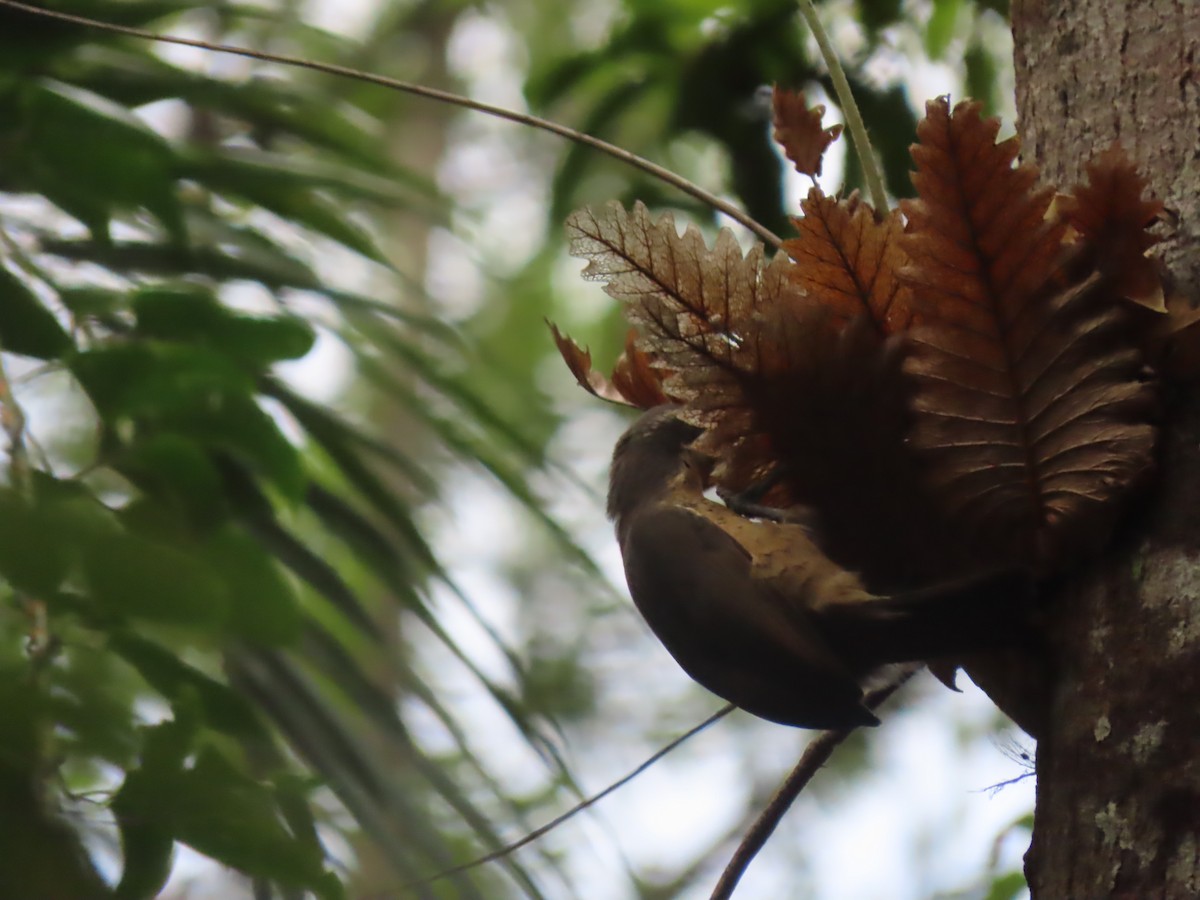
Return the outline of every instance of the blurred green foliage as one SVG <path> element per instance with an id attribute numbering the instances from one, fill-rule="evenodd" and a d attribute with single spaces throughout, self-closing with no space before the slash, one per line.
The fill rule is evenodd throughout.
<path id="1" fill-rule="evenodd" d="M 487 632 L 511 667 L 512 685 L 488 678 L 442 624 L 429 598 L 434 585 L 465 600 L 420 529 L 418 511 L 435 497 L 446 457 L 479 465 L 542 522 L 557 554 L 575 562 L 575 580 L 600 580 L 595 566 L 528 483 L 543 470 L 557 418 L 542 403 L 536 373 L 548 350 L 539 321 L 555 304 L 547 277 L 559 252 L 555 236 L 504 286 L 508 299 L 452 330 L 392 258 L 384 232 L 397 214 L 446 225 L 457 211 L 427 173 L 393 162 L 383 123 L 396 116 L 400 143 L 412 104 L 325 77 L 245 74 L 183 64 L 157 46 L 0 9 L 0 398 L 8 444 L 0 511 L 0 885 L 20 898 L 155 897 L 171 874 L 174 845 L 183 843 L 252 879 L 258 895 L 343 897 L 346 877 L 330 859 L 326 838 L 338 831 L 363 835 L 385 860 L 390 884 L 403 884 L 502 844 L 497 821 L 525 823 L 529 801 L 492 782 L 462 728 L 392 636 L 403 614 L 468 668 L 514 731 L 543 757 L 558 783 L 571 785 L 547 714 L 586 716 L 589 680 L 569 651 L 538 644 L 516 649 Z M 680 142 L 699 136 L 726 156 L 728 187 L 760 221 L 784 233 L 791 204 L 757 90 L 763 84 L 826 85 L 788 0 L 740 4 L 626 1 L 599 40 L 539 3 L 516 4 L 503 12 L 529 33 L 526 97 L 533 108 L 658 160 L 680 159 Z M 420 41 L 473 11 L 469 4 L 387 6 L 363 43 L 306 26 L 289 3 L 276 9 L 174 0 L 80 0 L 48 4 L 106 21 L 210 35 L 340 62 L 384 66 L 393 41 Z M 965 67 L 974 91 L 993 91 L 997 61 L 969 34 L 986 5 L 936 0 L 927 18 L 897 2 L 837 4 L 858 17 L 865 40 L 849 68 L 895 194 L 903 194 L 915 114 L 902 88 L 868 74 L 872 53 L 907 27 L 935 59 L 966 34 Z M 421 439 L 390 444 L 337 408 L 299 396 L 277 366 L 309 355 L 320 330 L 336 334 L 357 362 L 359 372 L 418 425 Z M 680 199 L 594 155 L 563 147 L 551 190 L 550 222 L 609 191 L 679 207 Z M 26 429 L 12 385 L 51 376 L 86 402 L 71 432 L 88 435 L 81 464 L 52 458 Z M 518 857 L 500 864 L 440 883 L 437 897 L 542 896 L 545 888 Z M 414 697 L 451 737 L 452 748 L 432 754 L 415 742 L 399 709 Z M 384 300 L 329 277 L 318 262 L 328 252 L 389 288 Z M 588 335 L 611 350 L 624 334 L 604 315 Z M 252 311 L 236 299 L 248 293 L 265 301 Z"/>

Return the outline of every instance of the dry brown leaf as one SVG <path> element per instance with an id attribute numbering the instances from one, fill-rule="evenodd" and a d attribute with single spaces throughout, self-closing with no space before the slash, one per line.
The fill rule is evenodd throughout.
<path id="1" fill-rule="evenodd" d="M 1048 567 L 1104 538 L 1117 500 L 1149 467 L 1155 431 L 1150 423 L 1154 390 L 1142 380 L 1143 356 L 1125 326 L 1129 320 L 1098 274 L 1064 285 L 1058 270 L 1065 223 L 1045 220 L 1053 191 L 1036 186 L 1037 172 L 1031 165 L 1012 166 L 1019 150 L 1015 138 L 996 144 L 997 121 L 981 119 L 979 103 L 960 103 L 951 115 L 946 99 L 929 102 L 913 151 L 918 199 L 902 203 L 910 225 L 902 242 L 912 261 L 900 274 L 912 289 L 921 323 L 910 333 L 915 347 L 904 368 L 918 381 L 912 442 L 926 455 L 929 475 L 952 520 L 975 531 L 997 559 L 1018 559 Z"/>
<path id="2" fill-rule="evenodd" d="M 1078 233 L 1085 265 L 1098 270 L 1113 284 L 1117 294 L 1157 313 L 1166 313 L 1160 266 L 1157 261 L 1147 257 L 1146 252 L 1159 240 L 1148 230 L 1163 214 L 1163 203 L 1145 198 L 1146 184 L 1119 146 L 1114 145 L 1086 165 L 1087 181 L 1059 199 L 1058 214 Z"/>
<path id="3" fill-rule="evenodd" d="M 826 110 L 821 104 L 809 108 L 803 93 L 775 86 L 772 95 L 774 138 L 782 147 L 786 156 L 800 173 L 814 178 L 821 173 L 824 153 L 830 144 L 841 134 L 843 126 L 839 124 L 822 129 L 822 118 Z"/>
<path id="4" fill-rule="evenodd" d="M 765 264 L 761 245 L 754 246 L 745 256 L 729 229 L 722 230 L 711 250 L 693 226 L 680 235 L 670 213 L 654 221 L 640 202 L 628 213 L 618 203 L 610 203 L 600 215 L 586 209 L 574 213 L 566 220 L 572 254 L 590 259 L 583 277 L 605 282 L 604 291 L 623 303 L 627 317 L 642 335 L 636 345 L 670 373 L 663 385 L 668 396 L 689 402 L 699 417 L 716 410 L 732 410 L 746 406 L 741 384 L 787 363 L 771 330 L 763 327 L 765 313 L 783 321 L 801 318 L 818 308 L 804 297 L 787 273 L 792 265 L 784 253 Z"/>
<path id="5" fill-rule="evenodd" d="M 716 471 L 723 488 L 735 492 L 761 484 L 765 478 L 779 479 L 766 504 L 782 508 L 798 506 L 814 511 L 823 550 L 842 566 L 857 572 L 872 590 L 885 591 L 918 586 L 976 571 L 987 561 L 977 558 L 925 487 L 920 462 L 908 444 L 910 384 L 901 372 L 905 345 L 902 337 L 882 339 L 865 316 L 853 319 L 842 330 L 829 329 L 825 310 L 817 307 L 802 317 L 764 315 L 763 360 L 760 377 L 741 383 L 744 408 L 720 411 L 715 426 L 701 440 L 714 452 L 726 451 L 727 467 Z"/>
<path id="6" fill-rule="evenodd" d="M 896 276 L 908 259 L 898 243 L 904 226 L 897 210 L 878 223 L 871 209 L 855 197 L 839 202 L 814 187 L 800 206 L 805 216 L 793 219 L 799 237 L 784 241 L 783 248 L 797 265 L 788 271 L 809 297 L 829 310 L 839 325 L 861 315 L 867 316 L 881 334 L 892 334 L 908 329 L 912 319 L 911 297 L 908 289 Z"/>
<path id="7" fill-rule="evenodd" d="M 610 380 L 618 392 L 635 406 L 646 409 L 671 401 L 663 390 L 662 381 L 669 373 L 654 364 L 653 358 L 636 346 L 637 330 L 632 328 L 627 333 L 625 348 L 615 364 Z"/>
<path id="8" fill-rule="evenodd" d="M 623 392 L 600 373 L 593 369 L 590 351 L 579 346 L 571 338 L 560 331 L 555 324 L 547 320 L 547 324 L 550 329 L 561 356 L 581 387 L 601 399 L 626 405 L 638 405 L 625 396 Z"/>

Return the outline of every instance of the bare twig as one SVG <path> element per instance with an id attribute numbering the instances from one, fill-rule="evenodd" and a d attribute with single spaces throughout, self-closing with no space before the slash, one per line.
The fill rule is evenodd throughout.
<path id="1" fill-rule="evenodd" d="M 797 764 L 771 799 L 767 806 L 746 833 L 711 894 L 711 900 L 729 900 L 744 873 L 804 788 L 830 757 L 835 749 L 852 733 L 853 729 L 822 732 L 809 743 Z M 881 704 L 921 668 L 917 666 L 905 669 L 884 686 L 868 693 L 864 703 L 872 709 Z"/>
<path id="2" fill-rule="evenodd" d="M 0 0 L 0 5 L 32 14 L 123 35 L 228 54 L 345 77 L 483 113 L 547 132 L 602 152 L 678 189 L 689 196 L 737 221 L 765 242 L 776 248 L 781 244 L 780 238 L 736 206 L 667 169 L 613 144 L 546 119 L 478 101 L 456 94 L 335 64 L 325 63 L 285 54 L 279 54 L 157 33 L 138 28 L 113 24 L 11 0 Z"/>
<path id="3" fill-rule="evenodd" d="M 443 879 L 500 859 L 535 841 L 578 813 L 590 807 L 629 782 L 683 743 L 728 714 L 735 708 L 732 704 L 727 704 L 703 721 L 667 744 L 644 761 L 628 774 L 608 786 L 596 794 L 584 800 L 542 826 L 527 834 L 519 840 L 481 857 L 440 872 L 425 879 L 404 885 L 401 889 L 407 891 L 426 886 Z M 378 900 L 384 900 L 391 893 L 380 893 L 372 895 Z"/>

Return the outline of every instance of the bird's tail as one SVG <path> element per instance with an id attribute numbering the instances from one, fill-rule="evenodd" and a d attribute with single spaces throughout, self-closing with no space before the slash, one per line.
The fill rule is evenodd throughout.
<path id="1" fill-rule="evenodd" d="M 1029 617 L 1036 594 L 1034 581 L 1027 569 L 1003 569 L 963 580 L 850 604 L 837 604 L 821 609 L 818 624 L 844 659 L 854 662 L 857 670 L 889 663 L 925 660 L 1029 643 L 1033 634 Z"/>

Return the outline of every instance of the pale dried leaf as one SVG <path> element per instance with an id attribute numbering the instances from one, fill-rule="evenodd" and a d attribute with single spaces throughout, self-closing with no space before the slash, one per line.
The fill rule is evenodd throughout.
<path id="1" fill-rule="evenodd" d="M 781 253 L 769 264 L 764 264 L 762 247 L 755 245 L 745 257 L 729 229 L 722 230 L 711 250 L 694 226 L 679 234 L 670 213 L 655 222 L 640 202 L 629 212 L 613 202 L 600 214 L 581 209 L 566 220 L 572 254 L 590 259 L 583 277 L 605 282 L 604 290 L 623 304 L 628 318 L 641 332 L 640 348 L 653 356 L 657 364 L 672 371 L 665 385 L 669 395 L 694 401 L 702 407 L 720 408 L 737 400 L 736 378 L 753 375 L 760 370 L 761 311 L 797 308 L 805 302 L 784 272 L 791 264 Z"/>

